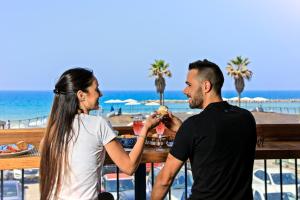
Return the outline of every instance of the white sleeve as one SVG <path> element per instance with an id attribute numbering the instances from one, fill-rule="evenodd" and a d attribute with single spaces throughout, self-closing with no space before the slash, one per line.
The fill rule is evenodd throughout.
<path id="1" fill-rule="evenodd" d="M 103 145 L 105 145 L 115 138 L 117 136 L 115 132 L 113 130 L 110 124 L 110 123 L 103 118 L 101 116 L 100 121 L 100 125 L 98 133 L 98 137 L 100 141 Z"/>

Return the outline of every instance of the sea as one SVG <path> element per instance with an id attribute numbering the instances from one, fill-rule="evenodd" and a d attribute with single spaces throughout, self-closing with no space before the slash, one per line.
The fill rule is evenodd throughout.
<path id="1" fill-rule="evenodd" d="M 42 117 L 47 117 L 51 108 L 54 95 L 52 91 L 0 91 L 0 120 L 4 121 L 11 120 L 21 120 L 32 119 Z M 102 91 L 103 95 L 99 101 L 101 107 L 100 111 L 96 111 L 92 114 L 98 114 L 105 115 L 108 113 L 121 111 L 123 113 L 149 113 L 157 109 L 159 105 L 147 105 L 146 103 L 150 100 L 154 101 L 159 99 L 159 94 L 154 91 Z M 268 111 L 273 111 L 285 113 L 298 114 L 300 113 L 300 91 L 290 91 L 286 90 L 284 91 L 245 91 L 242 93 L 242 97 L 247 97 L 252 98 L 261 97 L 269 100 L 268 101 L 258 102 L 242 102 L 241 107 L 251 110 L 260 107 Z M 165 103 L 172 112 L 197 112 L 199 111 L 190 109 L 187 102 L 187 98 L 182 91 L 165 91 L 164 98 L 165 96 Z M 227 99 L 236 97 L 237 95 L 236 91 L 223 91 L 221 95 Z M 126 105 L 126 102 L 120 102 L 125 100 L 135 100 L 137 103 Z M 118 100 L 117 103 L 105 103 L 112 100 Z M 237 101 L 232 101 L 231 104 L 237 104 Z"/>

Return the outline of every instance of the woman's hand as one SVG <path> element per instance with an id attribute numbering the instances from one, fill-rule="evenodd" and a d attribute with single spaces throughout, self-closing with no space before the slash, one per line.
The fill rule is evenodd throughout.
<path id="1" fill-rule="evenodd" d="M 158 125 L 158 124 L 161 120 L 160 118 L 156 117 L 156 113 L 155 113 L 151 115 L 144 121 L 144 127 L 147 131 L 148 132 L 153 128 Z"/>

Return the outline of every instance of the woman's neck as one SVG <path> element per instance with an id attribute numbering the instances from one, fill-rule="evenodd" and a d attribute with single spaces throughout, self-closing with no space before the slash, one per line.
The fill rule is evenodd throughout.
<path id="1" fill-rule="evenodd" d="M 79 109 L 78 112 L 78 114 L 85 114 L 89 115 L 89 111 L 85 109 Z"/>

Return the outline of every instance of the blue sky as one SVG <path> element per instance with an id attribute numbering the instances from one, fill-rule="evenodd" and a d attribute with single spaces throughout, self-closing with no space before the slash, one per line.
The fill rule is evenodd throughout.
<path id="1" fill-rule="evenodd" d="M 253 79 L 246 83 L 246 90 L 299 90 L 300 82 L 300 0 L 294 0 L 238 0 L 184 1 L 174 0 L 130 1 L 50 1 L 46 2 L 26 0 L 27 1 L 0 1 L 0 90 L 50 90 L 61 73 L 68 68 L 75 66 L 88 67 L 93 69 L 99 80 L 101 89 L 108 90 L 154 90 L 154 78 L 148 78 L 148 68 L 155 59 L 164 59 L 170 64 L 170 68 L 173 73 L 173 77 L 167 80 L 167 90 L 181 90 L 184 86 L 188 63 L 206 58 L 217 63 L 225 73 L 226 64 L 230 59 L 240 55 L 248 57 L 252 62 L 249 67 L 254 73 Z M 225 75 L 224 90 L 234 90 L 233 81 Z"/>

